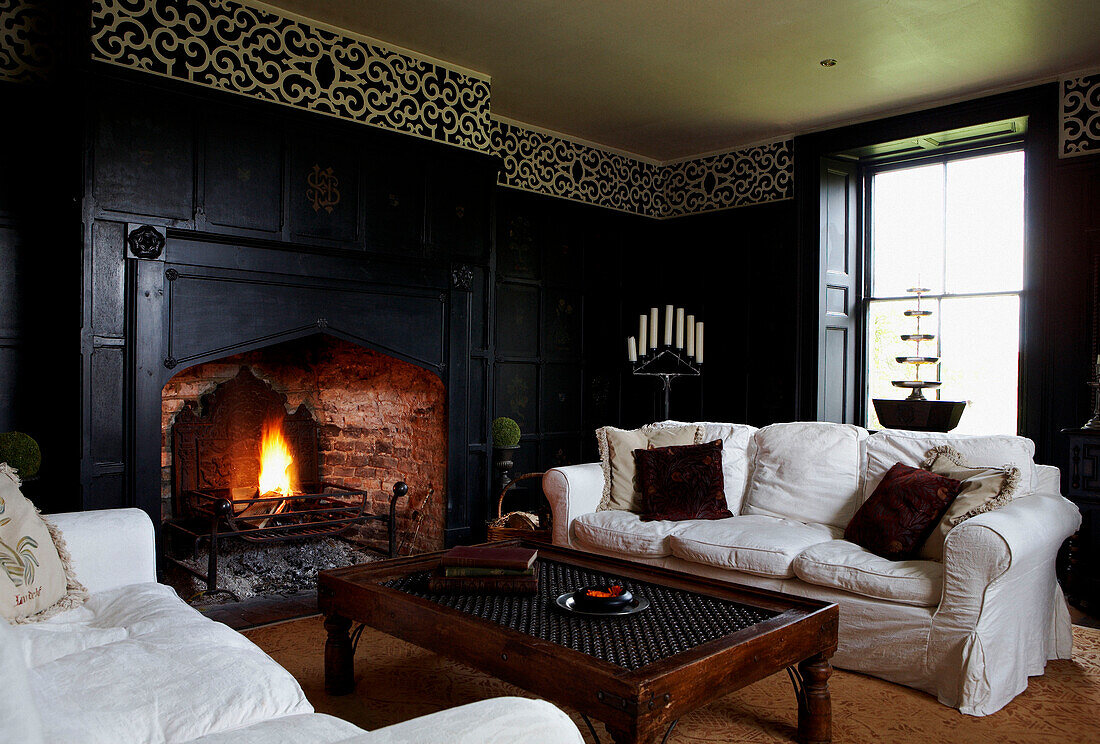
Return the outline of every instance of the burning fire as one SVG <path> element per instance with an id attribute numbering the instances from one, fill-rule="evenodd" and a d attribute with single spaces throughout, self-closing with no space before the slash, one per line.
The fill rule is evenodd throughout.
<path id="1" fill-rule="evenodd" d="M 261 467 L 258 484 L 260 496 L 272 493 L 288 496 L 293 495 L 290 470 L 293 461 L 289 447 L 283 435 L 281 424 L 277 420 L 264 423 L 261 446 Z"/>

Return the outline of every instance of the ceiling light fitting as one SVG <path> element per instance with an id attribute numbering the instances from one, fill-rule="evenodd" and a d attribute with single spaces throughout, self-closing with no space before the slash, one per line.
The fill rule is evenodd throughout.
<path id="1" fill-rule="evenodd" d="M 824 67 L 833 67 L 837 65 L 837 60 L 832 58 L 827 58 L 820 61 L 820 65 Z"/>

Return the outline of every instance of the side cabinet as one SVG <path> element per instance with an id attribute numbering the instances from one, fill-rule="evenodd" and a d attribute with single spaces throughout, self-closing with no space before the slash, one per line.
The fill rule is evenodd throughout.
<path id="1" fill-rule="evenodd" d="M 1078 533 L 1072 538 L 1065 574 L 1067 581 L 1066 591 L 1075 604 L 1093 611 L 1100 607 L 1100 431 L 1085 429 L 1067 429 L 1062 432 L 1068 439 L 1070 454 L 1070 466 L 1066 477 L 1068 481 L 1065 495 L 1081 509 L 1083 521 Z"/>

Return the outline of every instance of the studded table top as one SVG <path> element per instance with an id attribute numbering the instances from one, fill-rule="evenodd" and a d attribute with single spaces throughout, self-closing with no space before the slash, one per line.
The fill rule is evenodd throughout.
<path id="1" fill-rule="evenodd" d="M 778 612 L 634 579 L 627 579 L 541 558 L 538 562 L 539 590 L 536 595 L 476 594 L 434 594 L 427 590 L 429 572 L 420 572 L 382 582 L 382 586 L 390 587 L 531 636 L 569 648 L 632 671 L 774 617 Z M 587 586 L 611 583 L 622 584 L 637 597 L 650 599 L 650 608 L 633 615 L 603 618 L 570 614 L 553 603 L 560 594 Z"/>

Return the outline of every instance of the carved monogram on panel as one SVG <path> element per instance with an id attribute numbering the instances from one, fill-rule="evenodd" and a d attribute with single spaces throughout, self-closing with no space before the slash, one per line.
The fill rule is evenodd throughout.
<path id="1" fill-rule="evenodd" d="M 322 170 L 318 164 L 314 164 L 311 171 L 307 176 L 307 184 L 306 197 L 315 212 L 322 209 L 331 214 L 336 206 L 340 201 L 339 180 L 335 175 L 334 170 L 330 165 Z"/>
<path id="2" fill-rule="evenodd" d="M 232 0 L 92 0 L 92 54 L 101 61 L 434 140 L 485 153 L 489 147 L 489 81 L 395 52 L 373 41 L 337 33 Z"/>
<path id="3" fill-rule="evenodd" d="M 1093 74 L 1061 81 L 1061 157 L 1069 157 L 1100 152 L 1100 72 Z"/>

